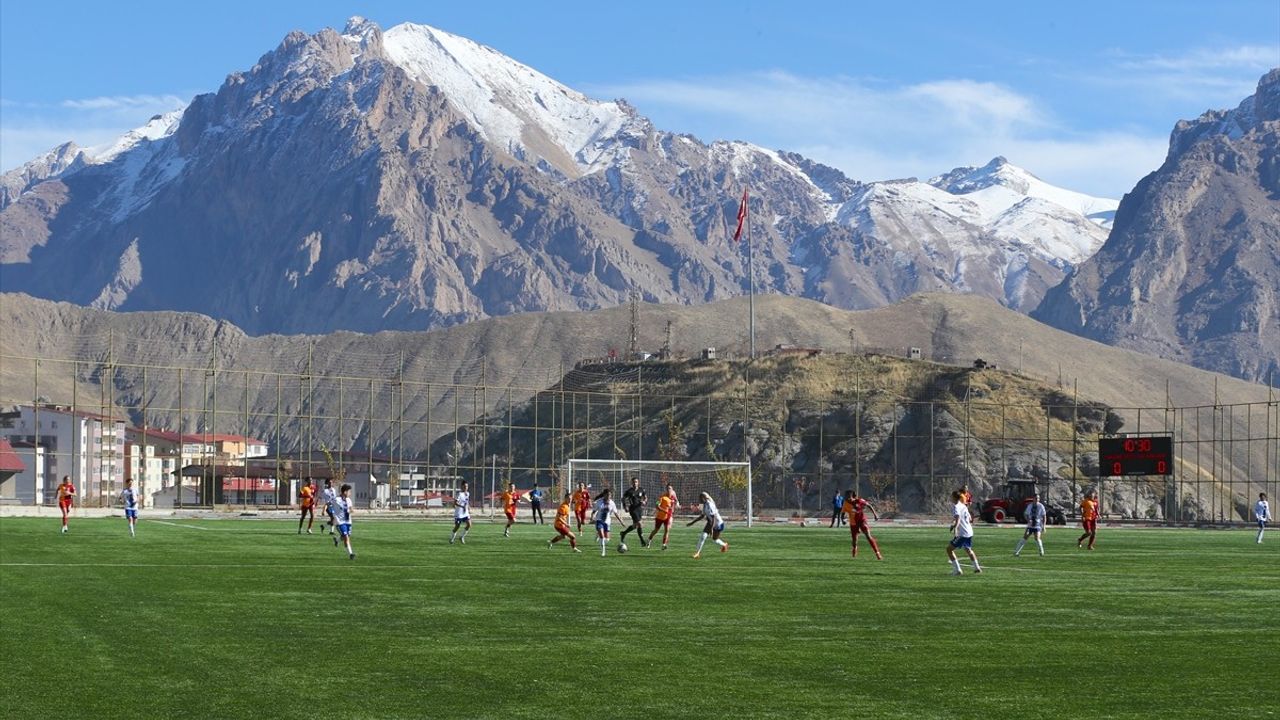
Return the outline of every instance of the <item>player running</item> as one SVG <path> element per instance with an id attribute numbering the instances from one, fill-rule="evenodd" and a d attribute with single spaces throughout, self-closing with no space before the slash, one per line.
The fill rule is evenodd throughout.
<path id="1" fill-rule="evenodd" d="M 547 548 L 551 549 L 555 543 L 566 537 L 568 538 L 572 550 L 576 553 L 581 552 L 576 543 L 576 536 L 570 527 L 569 523 L 572 494 L 566 492 L 555 516 L 554 525 L 557 534 L 549 540 Z"/>
<path id="2" fill-rule="evenodd" d="M 314 480 L 310 480 L 307 484 L 302 486 L 299 491 L 299 501 L 301 509 L 298 530 L 298 534 L 302 534 L 303 530 L 303 521 L 308 520 L 306 528 L 306 534 L 312 534 L 312 528 L 314 521 L 314 511 L 316 490 Z"/>
<path id="3" fill-rule="evenodd" d="M 672 484 L 667 484 L 665 493 L 659 496 L 655 512 L 655 525 L 648 537 L 648 546 L 652 546 L 653 540 L 659 529 L 663 529 L 662 548 L 665 552 L 668 547 L 669 534 L 675 511 L 679 506 L 677 497 Z"/>
<path id="4" fill-rule="evenodd" d="M 1084 540 L 1088 539 L 1087 549 L 1093 551 L 1096 539 L 1097 525 L 1099 514 L 1099 505 L 1096 491 L 1091 490 L 1086 493 L 1081 503 L 1081 515 L 1084 532 L 1078 539 L 1077 548 L 1082 547 Z"/>
<path id="5" fill-rule="evenodd" d="M 57 487 L 57 500 L 61 515 L 62 520 L 61 525 L 61 533 L 68 533 L 68 518 L 76 493 L 76 489 L 69 476 L 64 475 L 62 481 Z"/>
<path id="6" fill-rule="evenodd" d="M 963 496 L 960 490 L 953 492 L 951 497 L 954 503 L 952 511 L 953 520 L 950 527 L 953 536 L 946 548 L 947 557 L 953 568 L 951 575 L 963 575 L 960 563 L 954 550 L 963 548 L 971 560 L 975 573 L 981 573 L 982 569 L 972 547 L 973 532 L 972 517 L 967 505 L 963 501 Z"/>
<path id="7" fill-rule="evenodd" d="M 1267 522 L 1272 519 L 1270 512 L 1269 505 L 1266 493 L 1260 493 L 1259 498 L 1254 507 L 1254 513 L 1258 528 L 1256 542 L 1261 545 Z"/>
<path id="8" fill-rule="evenodd" d="M 1015 557 L 1019 556 L 1029 537 L 1034 535 L 1038 548 L 1040 557 L 1045 555 L 1042 540 L 1042 535 L 1045 529 L 1046 513 L 1045 507 L 1040 501 L 1038 493 L 1032 495 L 1032 501 L 1025 507 L 1026 525 L 1023 538 L 1018 542 L 1014 553 Z"/>
<path id="9" fill-rule="evenodd" d="M 333 513 L 336 519 L 338 535 L 333 538 L 335 546 L 339 546 L 339 538 L 350 559 L 354 560 L 356 556 L 353 550 L 351 541 L 352 523 L 352 505 L 349 495 L 352 485 L 344 483 L 340 488 L 340 492 L 335 499 L 333 507 Z"/>
<path id="10" fill-rule="evenodd" d="M 612 499 L 610 489 L 606 487 L 596 498 L 596 503 L 593 518 L 597 535 L 597 540 L 600 545 L 602 557 L 606 555 L 607 546 L 610 536 L 610 527 L 611 517 L 617 518 L 620 524 L 622 519 L 618 512 L 617 506 Z"/>
<path id="11" fill-rule="evenodd" d="M 857 558 L 859 532 L 866 536 L 878 560 L 883 560 L 881 552 L 875 539 L 869 532 L 869 527 L 865 515 L 865 509 L 871 509 L 874 519 L 878 521 L 878 514 L 874 507 L 863 498 L 859 497 L 855 489 L 850 489 L 845 493 L 842 506 L 842 510 L 848 518 L 852 539 L 852 557 Z"/>
<path id="12" fill-rule="evenodd" d="M 324 504 L 324 512 L 327 517 L 326 526 L 326 532 L 333 533 L 335 524 L 335 516 L 333 507 L 337 497 L 337 495 L 333 488 L 331 479 L 325 479 L 324 483 L 324 487 L 321 493 L 321 498 Z"/>
<path id="13" fill-rule="evenodd" d="M 453 544 L 458 535 L 459 528 L 465 526 L 461 534 L 460 542 L 466 544 L 466 536 L 472 526 L 469 511 L 469 484 L 464 481 L 461 486 L 461 490 L 455 495 L 453 503 L 454 507 L 454 527 L 448 543 Z"/>
<path id="14" fill-rule="evenodd" d="M 700 496 L 701 504 L 699 514 L 686 525 L 690 526 L 704 519 L 706 523 L 699 539 L 696 550 L 692 557 L 696 559 L 700 559 L 703 546 L 709 535 L 720 548 L 721 552 L 728 552 L 729 544 L 721 539 L 725 524 L 714 502 L 708 493 L 702 492 Z"/>
<path id="15" fill-rule="evenodd" d="M 592 499 L 589 491 L 585 484 L 579 484 L 579 488 L 574 495 L 574 509 L 577 522 L 577 529 L 580 534 L 582 530 L 582 526 L 586 520 L 587 514 L 591 507 L 592 503 Z"/>
<path id="16" fill-rule="evenodd" d="M 124 488 L 121 494 L 121 498 L 131 537 L 136 537 L 135 529 L 139 505 L 140 505 L 138 493 L 133 487 L 131 478 L 126 478 L 124 482 Z"/>
<path id="17" fill-rule="evenodd" d="M 631 481 L 631 487 L 624 492 L 623 499 L 623 507 L 628 512 L 631 519 L 631 525 L 624 529 L 619 540 L 625 545 L 625 539 L 628 533 L 635 531 L 640 539 L 642 546 L 646 548 L 649 546 L 644 536 L 642 524 L 643 509 L 647 501 L 647 495 L 641 487 L 639 478 L 633 477 Z"/>
<path id="18" fill-rule="evenodd" d="M 516 514 L 519 495 L 514 483 L 508 483 L 507 489 L 503 491 L 501 497 L 505 515 L 507 520 L 504 530 L 504 538 L 510 538 L 510 528 L 516 521 Z"/>

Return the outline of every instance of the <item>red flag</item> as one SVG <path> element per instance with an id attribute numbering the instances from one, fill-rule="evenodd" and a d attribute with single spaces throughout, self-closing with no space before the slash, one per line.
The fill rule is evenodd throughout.
<path id="1" fill-rule="evenodd" d="M 744 190 L 737 216 L 737 226 L 733 236 L 733 241 L 739 241 L 746 221 L 748 216 L 748 191 Z"/>

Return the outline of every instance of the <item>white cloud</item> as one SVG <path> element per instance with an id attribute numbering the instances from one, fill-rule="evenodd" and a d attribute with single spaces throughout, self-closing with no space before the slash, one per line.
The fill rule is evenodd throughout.
<path id="1" fill-rule="evenodd" d="M 63 100 L 59 105 L 65 108 L 76 110 L 130 110 L 163 107 L 171 110 L 184 104 L 182 99 L 174 95 L 124 95 L 120 96 L 105 96 L 83 99 L 73 99 Z"/>
<path id="2" fill-rule="evenodd" d="M 1280 46 L 1243 45 L 1234 47 L 1207 49 L 1196 49 L 1179 56 L 1150 55 L 1146 56 L 1132 56 L 1119 62 L 1121 67 L 1133 70 L 1151 69 L 1196 72 L 1219 69 L 1264 71 L 1280 64 Z"/>
<path id="3" fill-rule="evenodd" d="M 1076 132 L 1064 127 L 1035 99 L 998 83 L 953 79 L 898 86 L 853 78 L 806 78 L 778 72 L 729 77 L 645 82 L 606 89 L 610 95 L 627 97 L 662 128 L 699 132 L 707 139 L 743 139 L 769 147 L 797 151 L 862 180 L 930 176 L 958 166 L 981 164 L 1000 154 L 1050 182 L 1087 193 L 1118 198 L 1163 161 L 1167 143 L 1166 133 L 1147 135 L 1131 131 Z"/>
<path id="4" fill-rule="evenodd" d="M 1137 55 L 1119 52 L 1113 53 L 1106 71 L 1082 78 L 1087 82 L 1096 86 L 1123 90 L 1131 100 L 1147 102 L 1157 101 L 1196 102 L 1206 107 L 1230 107 L 1254 92 L 1258 80 L 1265 72 L 1280 65 L 1280 46 L 1241 45 L 1229 47 L 1195 49 L 1180 55 Z"/>
<path id="5" fill-rule="evenodd" d="M 70 140 L 83 147 L 109 143 L 127 131 L 142 126 L 153 116 L 182 107 L 186 102 L 177 95 L 128 95 L 65 100 L 54 103 L 37 103 L 0 99 L 0 105 L 6 109 L 0 116 L 0 171 L 12 169 Z"/>

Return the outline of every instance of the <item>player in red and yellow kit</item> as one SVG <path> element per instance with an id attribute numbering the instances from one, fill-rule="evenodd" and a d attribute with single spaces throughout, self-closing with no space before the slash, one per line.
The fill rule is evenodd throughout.
<path id="1" fill-rule="evenodd" d="M 678 507 L 678 499 L 672 485 L 668 484 L 665 491 L 657 500 L 654 519 L 655 523 L 654 527 L 648 538 L 650 546 L 659 529 L 663 529 L 662 549 L 666 550 L 668 545 L 669 533 L 672 523 L 674 513 Z"/>
<path id="2" fill-rule="evenodd" d="M 870 509 L 873 515 L 874 519 L 878 520 L 878 514 L 872 504 L 860 497 L 854 489 L 846 491 L 842 511 L 847 515 L 852 537 L 852 557 L 857 558 L 859 532 L 863 533 L 869 542 L 878 560 L 883 560 L 881 552 L 875 539 L 869 531 L 869 527 L 865 515 L 865 510 Z"/>
<path id="3" fill-rule="evenodd" d="M 1084 532 L 1078 540 L 1077 546 L 1082 547 L 1083 542 L 1088 538 L 1088 550 L 1094 549 L 1100 507 L 1097 498 L 1096 491 L 1091 490 L 1086 493 L 1081 503 L 1081 515 Z"/>
<path id="4" fill-rule="evenodd" d="M 577 531 L 581 532 L 583 523 L 586 521 L 586 516 L 592 505 L 592 500 L 590 492 L 585 485 L 581 484 L 573 497 L 574 505 L 574 511 L 577 522 Z"/>
<path id="5" fill-rule="evenodd" d="M 64 533 L 68 532 L 68 517 L 76 492 L 75 486 L 72 484 L 69 476 L 64 476 L 61 483 L 57 487 L 57 498 L 58 504 L 62 517 L 61 532 Z"/>
<path id="6" fill-rule="evenodd" d="M 315 496 L 316 490 L 314 481 L 313 479 L 299 489 L 299 501 L 301 512 L 299 521 L 298 534 L 302 534 L 303 530 L 303 521 L 308 519 L 306 530 L 306 534 L 312 534 L 312 528 L 314 521 L 314 516 Z"/>
<path id="7" fill-rule="evenodd" d="M 504 510 L 507 520 L 504 530 L 504 537 L 510 537 L 510 528 L 515 522 L 517 506 L 519 495 L 514 483 L 508 483 L 507 489 L 504 490 L 501 497 Z"/>
<path id="8" fill-rule="evenodd" d="M 574 552 L 581 552 L 576 543 L 576 536 L 570 527 L 569 523 L 571 503 L 573 496 L 569 493 L 565 493 L 562 502 L 559 506 L 554 521 L 554 528 L 557 533 L 548 543 L 549 550 L 555 543 L 566 537 L 569 539 L 570 546 Z"/>

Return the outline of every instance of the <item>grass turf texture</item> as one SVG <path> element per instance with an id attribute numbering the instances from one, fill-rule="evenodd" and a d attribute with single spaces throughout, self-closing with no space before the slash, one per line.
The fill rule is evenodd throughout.
<path id="1" fill-rule="evenodd" d="M 124 520 L 73 520 L 71 534 L 58 535 L 56 519 L 0 519 L 0 598 L 6 670 L 0 678 L 5 717 L 592 718 L 622 714 L 644 717 L 1253 717 L 1276 709 L 1280 647 L 1280 531 L 1261 546 L 1245 531 L 1103 530 L 1094 553 L 1075 548 L 1076 529 L 1050 529 L 1046 557 L 1011 557 L 1018 530 L 979 527 L 975 546 L 988 571 L 951 578 L 943 553 L 946 528 L 883 528 L 876 532 L 887 559 L 878 563 L 864 544 L 856 561 L 849 558 L 847 531 L 812 528 L 730 528 L 728 555 L 709 544 L 701 561 L 690 559 L 696 529 L 678 528 L 669 551 L 643 550 L 632 537 L 630 555 L 602 558 L 589 539 L 576 556 L 563 544 L 548 552 L 549 526 L 519 525 L 503 540 L 500 524 L 479 523 L 464 545 L 447 545 L 448 524 L 356 521 L 354 563 L 325 536 L 298 536 L 293 523 L 263 520 L 139 521 L 137 539 L 129 539 Z"/>

